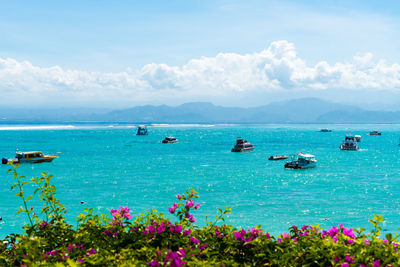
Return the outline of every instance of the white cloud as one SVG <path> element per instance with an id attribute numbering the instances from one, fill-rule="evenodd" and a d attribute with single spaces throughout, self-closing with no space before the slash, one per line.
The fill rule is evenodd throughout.
<path id="1" fill-rule="evenodd" d="M 284 41 L 278 41 L 272 43 L 268 48 L 258 53 L 249 54 L 221 53 L 213 57 L 205 57 L 191 60 L 184 66 L 169 66 L 165 64 L 149 64 L 138 70 L 128 70 L 124 72 L 114 73 L 89 72 L 74 70 L 65 70 L 58 66 L 45 68 L 36 66 L 26 61 L 20 62 L 14 59 L 0 59 L 0 104 L 28 101 L 42 103 L 49 101 L 66 104 L 70 102 L 89 103 L 94 102 L 109 103 L 150 102 L 155 99 L 166 99 L 179 96 L 190 97 L 200 96 L 204 97 L 227 96 L 236 92 L 248 92 L 255 91 L 259 92 L 309 90 L 323 90 L 331 88 L 338 88 L 358 90 L 369 89 L 400 91 L 400 67 L 398 63 L 388 65 L 382 60 L 374 61 L 372 53 L 357 55 L 349 62 L 339 62 L 332 65 L 324 61 L 319 62 L 313 66 L 308 66 L 305 61 L 297 56 L 294 44 Z"/>

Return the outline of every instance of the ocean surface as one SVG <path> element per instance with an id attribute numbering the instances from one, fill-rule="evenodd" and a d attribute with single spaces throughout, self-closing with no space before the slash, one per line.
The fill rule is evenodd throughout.
<path id="1" fill-rule="evenodd" d="M 97 212 L 109 213 L 109 209 L 127 206 L 136 214 L 154 208 L 172 218 L 167 209 L 176 200 L 175 195 L 191 187 L 199 192 L 201 208 L 194 213 L 199 225 L 204 225 L 206 214 L 213 220 L 218 208 L 232 207 L 232 213 L 226 217 L 226 223 L 245 228 L 260 225 L 270 233 L 277 234 L 286 231 L 291 225 L 318 224 L 325 228 L 343 223 L 347 227 L 372 227 L 368 221 L 375 214 L 382 214 L 386 222 L 383 224 L 384 232 L 393 232 L 400 227 L 400 125 L 200 125 L 196 124 L 188 125 L 149 124 L 149 136 L 135 136 L 135 124 L 50 124 L 44 125 L 0 124 L 0 157 L 13 158 L 17 148 L 22 151 L 36 150 L 61 157 L 49 163 L 21 165 L 18 172 L 28 177 L 39 176 L 44 171 L 54 175 L 53 182 L 57 187 L 57 196 L 68 210 L 67 217 L 71 224 L 76 225 L 76 216 L 86 207 L 93 207 Z M 0 239 L 11 232 L 21 232 L 21 225 L 28 222 L 24 214 L 15 214 L 23 202 L 9 189 L 14 182 L 12 175 L 5 173 L 10 166 L 0 165 L 0 217 Z M 305 170 L 284 170 L 284 161 L 268 161 L 268 157 L 275 154 L 296 154 L 300 152 L 314 154 L 318 162 L 317 168 Z M 340 151 L 339 147 L 347 132 L 362 135 L 359 151 Z M 237 136 L 244 137 L 255 145 L 254 151 L 247 153 L 234 153 L 230 152 Z M 176 136 L 180 141 L 175 144 L 162 144 L 161 140 L 168 135 Z M 365 134 L 373 130 L 382 131 L 382 136 L 370 136 Z M 322 133 L 317 131 L 322 128 L 332 128 L 334 132 Z M 30 201 L 38 212 L 41 203 Z"/>

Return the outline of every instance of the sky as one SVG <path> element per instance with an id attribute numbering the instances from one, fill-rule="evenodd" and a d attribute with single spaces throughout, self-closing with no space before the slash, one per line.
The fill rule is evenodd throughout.
<path id="1" fill-rule="evenodd" d="M 73 1 L 0 1 L 0 107 L 91 107 L 124 108 L 138 105 L 153 104 L 178 105 L 187 102 L 205 101 L 224 106 L 256 106 L 289 99 L 305 97 L 318 97 L 337 102 L 358 105 L 373 109 L 400 109 L 400 1 L 322 1 L 236 1 L 180 0 L 158 1 Z"/>

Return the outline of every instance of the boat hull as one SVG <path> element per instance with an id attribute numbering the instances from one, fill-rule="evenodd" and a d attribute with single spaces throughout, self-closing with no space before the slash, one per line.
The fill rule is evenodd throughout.
<path id="1" fill-rule="evenodd" d="M 305 169 L 314 168 L 316 167 L 316 163 L 312 163 L 304 165 L 299 164 L 295 162 L 287 162 L 284 167 L 290 169 Z"/>
<path id="2" fill-rule="evenodd" d="M 355 151 L 359 150 L 359 147 L 357 146 L 352 147 L 341 145 L 340 148 L 340 150 L 349 151 Z"/>
<path id="3" fill-rule="evenodd" d="M 51 156 L 43 158 L 27 159 L 22 159 L 20 160 L 15 158 L 13 159 L 7 159 L 3 158 L 2 160 L 2 164 L 6 164 L 10 163 L 15 164 L 26 164 L 24 163 L 33 164 L 47 162 L 52 162 L 56 157 Z"/>
<path id="4" fill-rule="evenodd" d="M 231 152 L 250 152 L 254 150 L 254 147 L 250 147 L 252 148 L 232 148 Z"/>
<path id="5" fill-rule="evenodd" d="M 268 160 L 276 161 L 279 160 L 284 160 L 289 158 L 286 156 L 271 156 Z"/>
<path id="6" fill-rule="evenodd" d="M 175 143 L 178 141 L 167 141 L 163 140 L 162 143 L 166 144 L 167 143 Z"/>

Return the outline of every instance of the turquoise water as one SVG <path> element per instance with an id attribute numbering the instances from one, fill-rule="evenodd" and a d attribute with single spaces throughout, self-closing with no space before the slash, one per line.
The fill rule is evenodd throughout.
<path id="1" fill-rule="evenodd" d="M 384 229 L 393 233 L 400 225 L 399 217 L 400 205 L 400 148 L 398 144 L 400 133 L 400 125 L 157 125 L 149 126 L 149 136 L 135 136 L 135 125 L 52 125 L 42 126 L 0 125 L 0 157 L 13 157 L 16 147 L 23 151 L 38 150 L 61 157 L 50 163 L 24 165 L 19 168 L 19 174 L 29 176 L 38 176 L 44 171 L 54 174 L 53 182 L 58 188 L 58 197 L 68 209 L 67 217 L 70 223 L 75 224 L 75 217 L 86 207 L 93 207 L 100 212 L 108 213 L 109 209 L 124 206 L 130 207 L 135 214 L 154 208 L 170 216 L 167 209 L 175 200 L 174 196 L 190 186 L 200 192 L 201 209 L 194 212 L 199 224 L 203 225 L 207 214 L 213 217 L 219 207 L 229 206 L 233 209 L 226 222 L 238 227 L 250 227 L 258 224 L 274 234 L 286 231 L 290 225 L 319 224 L 324 228 L 343 223 L 349 227 L 370 227 L 368 221 L 375 214 L 382 214 L 385 220 Z M 9 188 L 13 182 L 12 176 L 5 173 L 9 166 L 0 165 L 1 188 L 0 215 L 3 219 L 0 223 L 0 238 L 11 232 L 19 232 L 26 219 L 22 214 L 14 215 L 22 203 Z M 318 168 L 305 170 L 284 170 L 284 161 L 267 161 L 269 156 L 275 154 L 294 154 L 300 152 L 315 154 L 318 164 Z M 345 134 L 349 132 L 362 135 L 359 151 L 340 151 L 339 146 Z M 244 137 L 255 145 L 255 151 L 248 153 L 230 153 L 237 135 Z M 180 140 L 175 144 L 160 144 L 165 135 L 173 135 Z M 381 130 L 383 136 L 369 136 L 365 134 L 371 130 Z M 316 131 L 322 128 L 332 128 L 334 132 L 322 133 Z"/>

